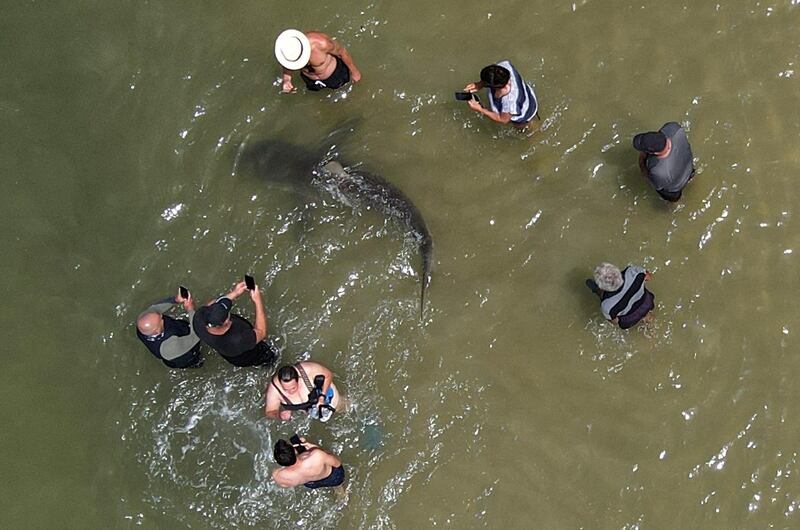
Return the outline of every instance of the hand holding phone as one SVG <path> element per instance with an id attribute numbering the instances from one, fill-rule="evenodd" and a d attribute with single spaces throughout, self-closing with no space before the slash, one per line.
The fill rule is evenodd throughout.
<path id="1" fill-rule="evenodd" d="M 190 298 L 190 294 L 188 289 L 182 285 L 179 285 L 179 289 L 180 295 L 184 300 L 186 300 Z"/>
<path id="2" fill-rule="evenodd" d="M 290 442 L 294 447 L 297 453 L 300 454 L 306 451 L 305 447 L 302 443 L 298 435 L 294 434 L 291 438 L 290 436 Z"/>
<path id="3" fill-rule="evenodd" d="M 256 286 L 254 278 L 252 276 L 245 274 L 244 278 L 246 286 L 248 290 L 253 291 L 256 289 Z"/>
<path id="4" fill-rule="evenodd" d="M 455 99 L 458 101 L 468 101 L 471 99 L 478 100 L 477 94 L 473 92 L 460 91 L 455 93 Z"/>

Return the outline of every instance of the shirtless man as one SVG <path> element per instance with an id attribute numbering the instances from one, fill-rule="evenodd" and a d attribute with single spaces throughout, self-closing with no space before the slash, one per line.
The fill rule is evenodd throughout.
<path id="1" fill-rule="evenodd" d="M 266 390 L 265 409 L 266 416 L 273 419 L 289 420 L 292 415 L 292 410 L 304 410 L 312 417 L 319 419 L 324 422 L 331 418 L 332 412 L 325 405 L 337 409 L 340 403 L 340 393 L 332 381 L 332 372 L 321 364 L 310 361 L 304 361 L 293 365 L 282 366 L 271 378 Z M 324 377 L 321 392 L 317 398 L 309 401 L 314 394 L 314 380 L 319 376 Z M 305 405 L 302 407 L 286 407 L 294 405 Z"/>
<path id="2" fill-rule="evenodd" d="M 290 488 L 301 485 L 311 489 L 326 487 L 334 488 L 338 496 L 344 496 L 344 489 L 342 485 L 345 479 L 345 471 L 339 458 L 308 442 L 303 438 L 293 438 L 292 442 L 300 442 L 295 444 L 279 438 L 274 447 L 274 458 L 281 467 L 273 471 L 272 476 L 276 483 L 283 488 Z"/>
<path id="3" fill-rule="evenodd" d="M 304 33 L 294 29 L 287 29 L 278 36 L 275 43 L 275 56 L 283 67 L 282 86 L 282 93 L 291 93 L 297 91 L 292 82 L 292 73 L 298 69 L 309 91 L 318 91 L 324 88 L 337 89 L 352 81 L 357 82 L 361 79 L 361 75 L 346 48 L 322 32 L 310 32 Z"/>

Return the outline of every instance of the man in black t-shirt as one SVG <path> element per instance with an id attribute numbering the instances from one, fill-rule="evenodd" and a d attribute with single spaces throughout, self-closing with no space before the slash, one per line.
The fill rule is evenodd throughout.
<path id="1" fill-rule="evenodd" d="M 240 282 L 229 293 L 210 304 L 199 309 L 194 315 L 193 326 L 199 338 L 215 350 L 230 363 L 236 366 L 251 366 L 274 363 L 278 355 L 272 346 L 263 341 L 267 334 L 267 319 L 258 285 L 250 294 L 255 306 L 256 320 L 255 326 L 241 316 L 230 314 L 234 299 L 247 291 L 246 282 Z"/>

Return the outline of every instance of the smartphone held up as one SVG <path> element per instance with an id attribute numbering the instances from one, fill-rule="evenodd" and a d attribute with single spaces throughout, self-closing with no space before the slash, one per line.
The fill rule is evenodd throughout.
<path id="1" fill-rule="evenodd" d="M 252 276 L 245 274 L 244 278 L 246 286 L 248 290 L 253 291 L 256 289 L 256 286 L 254 278 Z"/>
<path id="2" fill-rule="evenodd" d="M 455 93 L 455 99 L 458 101 L 467 101 L 471 99 L 479 101 L 477 93 L 473 92 L 459 91 Z"/>
<path id="3" fill-rule="evenodd" d="M 294 433 L 294 435 L 290 437 L 290 442 L 294 447 L 297 453 L 300 454 L 306 451 L 306 448 L 302 443 L 298 435 Z"/>

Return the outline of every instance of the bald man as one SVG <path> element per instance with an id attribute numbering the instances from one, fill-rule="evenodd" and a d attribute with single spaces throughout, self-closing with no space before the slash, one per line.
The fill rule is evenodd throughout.
<path id="1" fill-rule="evenodd" d="M 194 315 L 194 305 L 190 292 L 188 298 L 183 299 L 179 290 L 177 295 L 157 301 L 140 314 L 137 320 L 137 336 L 153 355 L 159 359 L 167 366 L 171 368 L 189 368 L 202 366 L 203 360 L 199 353 L 200 341 L 189 323 L 183 320 L 178 320 L 164 314 L 175 304 L 182 304 L 188 315 L 190 322 Z"/>

